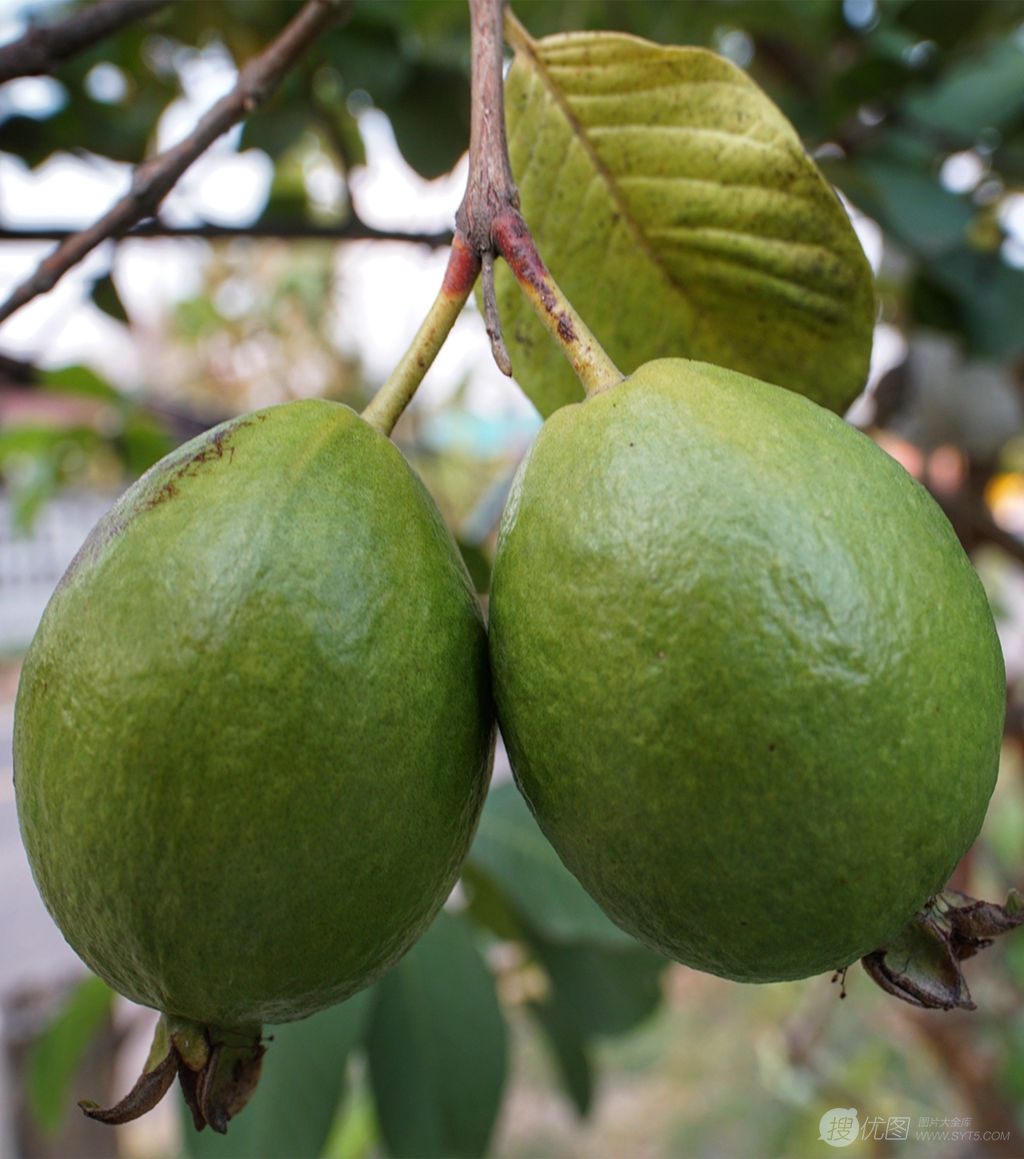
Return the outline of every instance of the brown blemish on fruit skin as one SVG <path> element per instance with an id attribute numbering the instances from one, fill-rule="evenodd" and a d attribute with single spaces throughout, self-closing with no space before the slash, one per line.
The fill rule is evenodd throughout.
<path id="1" fill-rule="evenodd" d="M 197 444 L 191 454 L 173 467 L 168 477 L 158 485 L 153 480 L 153 494 L 143 493 L 135 504 L 119 501 L 96 525 L 78 552 L 73 558 L 57 586 L 56 592 L 67 585 L 88 561 L 94 560 L 111 541 L 117 538 L 140 513 L 157 507 L 179 495 L 180 484 L 184 479 L 197 477 L 208 463 L 224 460 L 226 452 L 229 466 L 233 459 L 235 448 L 229 440 L 235 433 L 258 422 L 263 422 L 269 416 L 262 412 L 240 418 L 197 437 Z M 146 475 L 138 481 L 145 486 Z M 155 471 L 159 464 L 150 470 Z M 178 452 L 172 451 L 170 457 Z"/>
<path id="2" fill-rule="evenodd" d="M 206 464 L 224 459 L 226 453 L 229 466 L 234 459 L 235 446 L 228 440 L 237 432 L 267 418 L 266 414 L 260 413 L 233 422 L 229 425 L 217 428 L 208 435 L 188 458 L 178 465 L 156 493 L 145 502 L 142 509 L 148 509 L 177 496 L 180 481 L 198 476 Z"/>

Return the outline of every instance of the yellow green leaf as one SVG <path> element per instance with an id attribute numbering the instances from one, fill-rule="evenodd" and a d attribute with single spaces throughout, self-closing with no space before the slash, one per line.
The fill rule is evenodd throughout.
<path id="1" fill-rule="evenodd" d="M 655 44 L 629 35 L 605 32 L 558 35 L 534 41 L 512 22 L 506 30 L 516 50 L 506 83 L 506 112 L 511 160 L 525 218 L 551 273 L 613 359 L 626 374 L 655 357 L 680 356 L 713 362 L 791 388 L 839 412 L 862 390 L 867 373 L 875 314 L 872 273 L 844 208 L 782 113 L 742 70 L 704 49 Z M 516 380 L 543 414 L 582 397 L 582 389 L 558 349 L 533 316 L 507 267 L 498 267 L 498 300 Z"/>

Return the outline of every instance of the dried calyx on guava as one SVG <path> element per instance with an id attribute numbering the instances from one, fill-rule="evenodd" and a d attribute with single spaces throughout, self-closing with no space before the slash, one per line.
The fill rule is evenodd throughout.
<path id="1" fill-rule="evenodd" d="M 141 1084 L 113 1114 L 139 1113 L 179 1075 L 199 1124 L 221 1130 L 250 1094 L 259 1071 L 261 1026 L 300 1019 L 350 996 L 384 973 L 424 931 L 452 889 L 473 835 L 488 785 L 494 736 L 485 629 L 478 601 L 453 540 L 425 487 L 390 440 L 341 404 L 309 400 L 263 410 L 221 425 L 174 451 L 137 482 L 91 532 L 51 599 L 25 661 L 16 704 L 14 747 L 16 796 L 23 839 L 41 895 L 71 946 L 115 991 L 166 1014 Z"/>
<path id="2" fill-rule="evenodd" d="M 1024 898 L 1015 890 L 1011 890 L 1004 906 L 968 897 L 957 891 L 947 889 L 929 901 L 898 933 L 889 943 L 865 956 L 862 965 L 871 978 L 885 991 L 915 1006 L 931 1009 L 976 1009 L 959 963 L 988 947 L 994 939 L 1024 925 Z"/>

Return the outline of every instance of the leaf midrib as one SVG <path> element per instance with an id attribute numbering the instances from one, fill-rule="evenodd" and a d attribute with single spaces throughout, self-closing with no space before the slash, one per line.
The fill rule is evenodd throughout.
<path id="1" fill-rule="evenodd" d="M 578 119 L 565 94 L 570 90 L 559 86 L 553 74 L 535 48 L 536 41 L 526 33 L 521 44 L 516 44 L 516 52 L 521 53 L 581 147 L 617 212 L 619 224 L 627 229 L 646 259 L 653 264 L 697 316 L 704 315 L 698 303 L 679 280 L 653 243 L 656 238 L 665 235 L 665 230 L 645 231 L 632 213 L 620 182 L 603 162 L 595 147 L 593 138 L 639 130 L 686 138 L 719 139 L 748 149 L 787 154 L 786 141 L 774 133 L 769 141 L 745 133 L 701 126 L 650 124 L 639 122 L 604 124 L 589 129 Z M 702 178 L 646 174 L 629 180 L 649 182 L 661 181 L 708 185 L 731 191 L 762 188 L 756 183 L 715 181 Z M 717 79 L 704 82 L 672 82 L 634 91 L 645 93 L 668 89 L 718 87 L 742 88 Z M 812 203 L 815 199 L 813 190 L 796 192 L 790 189 L 776 191 L 783 197 L 799 202 Z M 709 231 L 732 237 L 736 230 L 698 226 L 695 232 L 708 235 Z M 809 288 L 799 279 L 780 278 L 782 282 L 806 292 Z M 576 94 L 581 101 L 606 99 L 606 94 L 594 95 Z M 737 265 L 736 256 L 722 255 L 728 264 Z M 554 71 L 575 71 L 562 63 Z M 777 241 L 789 245 L 792 240 L 780 236 Z"/>
<path id="2" fill-rule="evenodd" d="M 696 306 L 678 283 L 651 245 L 621 197 L 616 183 L 596 152 L 587 133 L 566 102 L 546 67 L 534 49 L 535 41 L 524 29 L 523 43 L 516 46 L 516 52 L 527 56 L 541 82 L 566 120 L 603 183 L 619 213 L 619 221 L 626 225 L 648 259 L 653 262 L 693 309 L 697 310 Z"/>

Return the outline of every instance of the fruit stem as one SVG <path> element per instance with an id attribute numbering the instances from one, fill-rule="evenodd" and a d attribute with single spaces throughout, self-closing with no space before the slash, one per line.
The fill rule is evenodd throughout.
<path id="1" fill-rule="evenodd" d="M 621 383 L 625 377 L 587 326 L 553 278 L 541 258 L 526 223 L 517 210 L 510 210 L 494 219 L 492 230 L 498 251 L 507 262 L 526 298 L 543 324 L 558 344 L 580 380 L 588 397 Z"/>
<path id="2" fill-rule="evenodd" d="M 420 383 L 436 357 L 472 291 L 481 267 L 481 258 L 469 248 L 464 238 L 456 233 L 441 288 L 411 344 L 394 370 L 363 411 L 361 417 L 385 435 L 390 435 L 398 419 L 407 407 Z"/>

